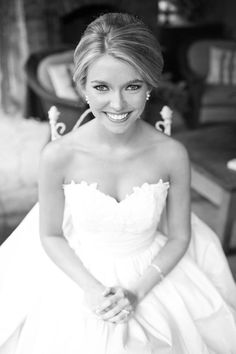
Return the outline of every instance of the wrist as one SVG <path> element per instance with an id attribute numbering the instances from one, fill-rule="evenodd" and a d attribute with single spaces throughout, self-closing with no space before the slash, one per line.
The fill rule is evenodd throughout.
<path id="1" fill-rule="evenodd" d="M 165 277 L 163 272 L 162 271 L 162 270 L 159 266 L 154 263 L 152 263 L 151 262 L 150 267 L 153 267 L 156 271 L 159 276 L 160 280 L 160 281 L 164 280 Z"/>
<path id="2" fill-rule="evenodd" d="M 104 292 L 105 294 L 106 288 L 102 283 L 96 281 L 91 284 L 90 284 L 84 288 L 84 291 L 90 293 L 98 293 L 103 294 Z"/>
<path id="3" fill-rule="evenodd" d="M 153 287 L 157 285 L 164 279 L 164 275 L 159 267 L 152 264 L 150 264 L 150 265 L 146 270 L 144 273 L 137 282 L 136 282 L 131 290 L 136 296 L 138 300 L 138 302 L 142 300 L 152 289 Z"/>
<path id="4" fill-rule="evenodd" d="M 137 304 L 142 301 L 142 299 L 146 296 L 147 292 L 145 278 L 143 276 L 134 284 L 133 285 L 131 289 L 130 287 L 130 292 L 133 294 L 136 299 Z"/>

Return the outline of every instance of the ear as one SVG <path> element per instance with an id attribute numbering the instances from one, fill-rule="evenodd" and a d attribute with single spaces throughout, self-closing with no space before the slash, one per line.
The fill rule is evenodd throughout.
<path id="1" fill-rule="evenodd" d="M 147 91 L 146 92 L 146 100 L 147 102 L 150 98 L 151 94 L 149 90 Z"/>
<path id="2" fill-rule="evenodd" d="M 89 101 L 89 99 L 87 95 L 85 95 L 85 100 L 88 105 L 90 104 Z"/>
<path id="3" fill-rule="evenodd" d="M 81 96 L 83 100 L 87 102 L 87 98 L 86 100 L 87 94 L 86 89 L 80 85 L 79 89 L 80 95 Z"/>

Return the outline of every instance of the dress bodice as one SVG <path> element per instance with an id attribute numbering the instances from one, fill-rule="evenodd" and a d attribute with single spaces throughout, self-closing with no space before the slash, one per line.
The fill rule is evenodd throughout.
<path id="1" fill-rule="evenodd" d="M 159 222 L 165 204 L 169 183 L 161 180 L 154 184 L 145 183 L 139 187 L 133 187 L 132 193 L 127 195 L 124 199 L 118 202 L 112 197 L 100 191 L 96 183 L 89 184 L 85 182 L 78 183 L 72 182 L 64 185 L 65 201 L 65 209 L 64 232 L 72 248 L 77 249 L 80 247 L 89 247 L 89 249 L 106 250 L 117 252 L 122 251 L 122 253 L 131 252 L 145 247 L 152 241 Z"/>

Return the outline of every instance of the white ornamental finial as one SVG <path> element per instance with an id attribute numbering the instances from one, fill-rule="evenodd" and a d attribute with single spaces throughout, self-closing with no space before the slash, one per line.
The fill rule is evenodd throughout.
<path id="1" fill-rule="evenodd" d="M 168 135 L 171 135 L 171 127 L 173 111 L 167 106 L 163 106 L 163 107 L 160 113 L 163 120 L 164 121 L 158 121 L 155 125 L 156 129 L 161 131 Z"/>
<path id="2" fill-rule="evenodd" d="M 49 110 L 48 113 L 49 121 L 51 128 L 51 140 L 54 140 L 60 137 L 64 132 L 66 128 L 65 124 L 61 122 L 59 123 L 57 123 L 57 121 L 60 115 L 60 113 L 57 108 L 56 106 L 52 106 Z"/>

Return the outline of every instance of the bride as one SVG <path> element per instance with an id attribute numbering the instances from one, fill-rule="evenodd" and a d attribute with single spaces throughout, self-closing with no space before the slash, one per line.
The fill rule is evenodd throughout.
<path id="1" fill-rule="evenodd" d="M 0 354 L 150 354 L 174 353 L 179 354 L 229 354 L 236 353 L 236 288 L 218 239 L 210 229 L 195 216 L 190 214 L 190 168 L 187 152 L 180 143 L 158 131 L 144 121 L 141 116 L 153 88 L 158 86 L 163 65 L 160 49 L 155 37 L 139 19 L 127 14 L 111 13 L 99 17 L 88 26 L 75 51 L 75 68 L 74 79 L 81 96 L 86 99 L 95 118 L 79 128 L 48 144 L 42 153 L 39 178 L 39 202 L 14 232 L 0 248 Z"/>

